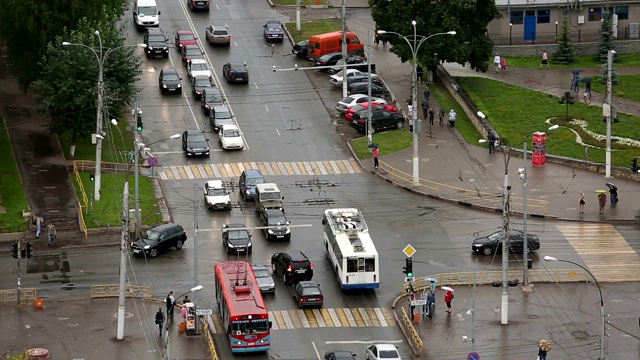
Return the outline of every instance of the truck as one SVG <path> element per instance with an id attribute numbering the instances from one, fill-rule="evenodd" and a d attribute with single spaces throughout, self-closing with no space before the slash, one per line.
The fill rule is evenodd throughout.
<path id="1" fill-rule="evenodd" d="M 275 183 L 264 183 L 262 184 L 256 184 L 256 212 L 260 213 L 266 210 L 273 209 L 281 210 L 284 214 L 284 208 L 282 200 L 284 199 Z"/>

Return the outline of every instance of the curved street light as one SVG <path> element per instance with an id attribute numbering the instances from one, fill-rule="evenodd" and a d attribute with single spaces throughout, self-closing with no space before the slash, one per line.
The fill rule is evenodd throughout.
<path id="1" fill-rule="evenodd" d="M 376 34 L 393 34 L 400 37 L 406 41 L 411 50 L 413 58 L 412 89 L 412 106 L 413 136 L 413 157 L 412 161 L 413 169 L 413 185 L 419 185 L 419 166 L 418 143 L 418 130 L 420 127 L 418 126 L 417 95 L 417 55 L 420 48 L 426 41 L 435 36 L 444 35 L 456 35 L 456 31 L 451 31 L 432 34 L 428 36 L 417 35 L 417 31 L 416 27 L 417 23 L 414 19 L 411 23 L 413 27 L 414 33 L 412 37 L 412 41 L 408 38 L 412 35 L 406 36 L 402 35 L 396 32 L 382 30 L 378 30 Z"/>
<path id="2" fill-rule="evenodd" d="M 552 261 L 563 262 L 572 264 L 581 268 L 589 274 L 594 281 L 599 291 L 600 299 L 600 314 L 602 321 L 600 339 L 600 352 L 598 360 L 605 360 L 605 351 L 606 319 L 604 307 L 603 297 L 600 285 L 594 275 L 585 267 L 575 262 L 567 260 L 560 259 L 550 256 L 544 256 L 544 261 Z"/>
<path id="3" fill-rule="evenodd" d="M 104 64 L 109 54 L 116 50 L 127 47 L 139 47 L 146 48 L 146 44 L 124 45 L 113 48 L 110 48 L 103 52 L 102 40 L 99 31 L 95 30 L 94 34 L 98 37 L 99 43 L 99 50 L 97 51 L 92 47 L 80 43 L 62 42 L 62 46 L 77 46 L 85 48 L 91 51 L 95 56 L 97 60 L 99 68 L 97 92 L 98 92 L 97 107 L 97 117 L 96 134 L 102 134 L 102 122 L 104 95 L 103 72 L 104 68 Z M 101 175 L 102 139 L 96 137 L 96 153 L 95 176 L 94 189 L 93 196 L 95 201 L 100 201 Z"/>

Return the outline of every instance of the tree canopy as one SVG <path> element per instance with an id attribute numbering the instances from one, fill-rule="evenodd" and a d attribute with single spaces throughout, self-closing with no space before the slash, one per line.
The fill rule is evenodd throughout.
<path id="1" fill-rule="evenodd" d="M 369 0 L 372 10 L 372 16 L 376 24 L 376 30 L 392 31 L 408 37 L 411 41 L 414 31 L 411 21 L 416 20 L 416 34 L 425 36 L 452 31 L 456 31 L 456 36 L 435 36 L 424 43 L 418 53 L 418 63 L 432 68 L 443 61 L 454 62 L 464 65 L 469 64 L 472 69 L 486 72 L 488 65 L 487 59 L 492 55 L 493 43 L 486 35 L 487 24 L 500 16 L 495 4 L 495 0 L 415 0 L 410 2 L 402 1 L 376 0 Z M 412 60 L 412 52 L 406 41 L 397 35 L 389 34 L 384 34 L 384 39 L 390 42 L 393 46 L 392 51 L 404 61 Z"/>
<path id="2" fill-rule="evenodd" d="M 39 65 L 42 70 L 41 76 L 32 85 L 40 104 L 39 110 L 49 114 L 52 120 L 49 126 L 52 133 L 60 135 L 70 134 L 74 143 L 77 138 L 88 136 L 96 130 L 97 82 L 99 70 L 100 42 L 94 31 L 99 31 L 102 42 L 103 74 L 105 94 L 105 113 L 110 112 L 116 115 L 124 103 L 129 101 L 137 91 L 135 84 L 141 73 L 141 61 L 134 47 L 123 47 L 126 36 L 126 25 L 119 21 L 120 13 L 115 10 L 109 11 L 105 10 L 96 20 L 81 18 L 74 31 L 64 27 L 61 35 L 57 36 L 47 47 Z M 75 44 L 82 44 L 86 46 L 73 45 L 65 46 L 61 44 L 66 41 Z M 103 118 L 110 118 L 108 114 Z"/>
<path id="3" fill-rule="evenodd" d="M 103 16 L 106 7 L 108 12 L 115 11 L 119 14 L 119 20 L 128 5 L 128 0 L 100 0 L 80 1 L 58 0 L 1 0 L 0 5 L 0 37 L 7 46 L 9 57 L 13 65 L 12 70 L 24 90 L 39 77 L 38 64 L 47 50 L 47 45 L 63 32 L 64 27 L 73 30 L 81 18 L 97 19 Z"/>

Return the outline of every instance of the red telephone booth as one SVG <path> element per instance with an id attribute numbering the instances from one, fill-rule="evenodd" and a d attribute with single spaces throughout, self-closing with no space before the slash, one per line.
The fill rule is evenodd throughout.
<path id="1" fill-rule="evenodd" d="M 533 134 L 533 140 L 532 163 L 533 166 L 546 166 L 546 133 L 542 132 L 537 132 Z"/>

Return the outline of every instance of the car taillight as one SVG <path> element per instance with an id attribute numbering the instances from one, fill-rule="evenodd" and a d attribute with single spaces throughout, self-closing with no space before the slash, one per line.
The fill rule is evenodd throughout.
<path id="1" fill-rule="evenodd" d="M 293 270 L 291 264 L 289 267 L 288 265 L 287 272 L 291 272 Z"/>
<path id="2" fill-rule="evenodd" d="M 316 300 L 319 301 L 323 301 L 323 297 L 317 297 Z"/>
<path id="3" fill-rule="evenodd" d="M 313 265 L 314 264 L 310 263 L 310 269 L 313 269 Z"/>
<path id="4" fill-rule="evenodd" d="M 300 302 L 303 302 L 308 300 L 304 298 L 300 298 Z"/>
<path id="5" fill-rule="evenodd" d="M 232 72 L 231 70 L 229 73 L 229 76 L 233 76 L 234 74 L 233 70 Z"/>
<path id="6" fill-rule="evenodd" d="M 227 36 L 227 40 L 230 40 L 230 36 Z"/>

